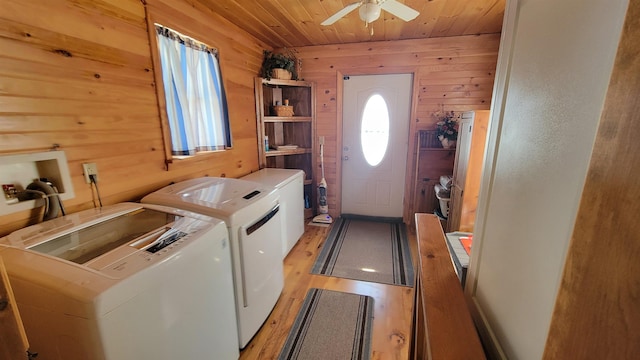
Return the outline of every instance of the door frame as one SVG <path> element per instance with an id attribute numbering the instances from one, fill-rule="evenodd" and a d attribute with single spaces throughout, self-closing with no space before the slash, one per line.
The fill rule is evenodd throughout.
<path id="1" fill-rule="evenodd" d="M 407 152 L 407 169 L 405 173 L 405 177 L 403 207 L 403 222 L 409 224 L 413 222 L 411 214 L 411 210 L 413 202 L 413 195 L 411 190 L 415 172 L 415 151 L 414 151 L 416 139 L 416 121 L 410 121 L 417 118 L 416 111 L 418 101 L 419 87 L 419 82 L 415 80 L 419 78 L 419 70 L 415 67 L 393 67 L 391 68 L 385 68 L 378 71 L 359 71 L 356 69 L 349 70 L 348 75 L 339 69 L 336 72 L 337 95 L 336 108 L 337 117 L 336 126 L 337 133 L 336 140 L 336 159 L 340 158 L 336 163 L 336 177 L 334 186 L 337 190 L 335 193 L 337 215 L 342 214 L 342 185 L 341 187 L 342 178 L 343 118 L 344 84 L 344 76 L 373 75 L 404 74 L 411 74 L 413 77 L 413 82 L 410 106 L 409 133 Z"/>

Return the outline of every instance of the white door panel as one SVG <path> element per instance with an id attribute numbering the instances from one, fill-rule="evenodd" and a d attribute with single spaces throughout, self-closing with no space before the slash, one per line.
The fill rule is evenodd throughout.
<path id="1" fill-rule="evenodd" d="M 402 217 L 408 141 L 408 136 L 412 83 L 412 74 L 350 76 L 344 80 L 343 127 L 342 182 L 342 213 L 387 217 Z M 364 152 L 362 143 L 363 135 L 363 114 L 368 100 L 379 94 L 384 100 L 389 117 L 388 136 L 388 146 L 379 164 L 370 165 Z M 378 135 L 387 129 L 383 126 L 372 130 Z M 376 109 L 378 114 L 383 114 L 385 110 Z"/>

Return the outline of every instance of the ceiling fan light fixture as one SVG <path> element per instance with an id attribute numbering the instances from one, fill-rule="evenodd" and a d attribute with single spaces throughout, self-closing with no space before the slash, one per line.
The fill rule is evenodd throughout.
<path id="1" fill-rule="evenodd" d="M 371 23 L 379 18 L 381 12 L 381 8 L 378 4 L 372 3 L 365 3 L 360 6 L 359 11 L 359 15 L 361 19 L 367 23 Z"/>
<path id="2" fill-rule="evenodd" d="M 410 21 L 416 18 L 419 14 L 419 12 L 395 0 L 360 0 L 346 6 L 322 22 L 321 25 L 326 26 L 331 25 L 356 9 L 359 8 L 359 16 L 362 21 L 364 21 L 366 26 L 373 22 L 379 18 L 382 10 L 384 10 L 394 16 L 404 21 Z"/>

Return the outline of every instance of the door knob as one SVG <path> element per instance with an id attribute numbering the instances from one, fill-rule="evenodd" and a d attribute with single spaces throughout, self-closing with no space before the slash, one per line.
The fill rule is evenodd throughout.
<path id="1" fill-rule="evenodd" d="M 349 157 L 345 155 L 344 157 L 343 155 L 343 160 L 345 161 L 349 160 Z"/>

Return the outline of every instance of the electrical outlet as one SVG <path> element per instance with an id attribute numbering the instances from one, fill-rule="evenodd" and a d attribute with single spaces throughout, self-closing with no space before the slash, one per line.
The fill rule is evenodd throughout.
<path id="1" fill-rule="evenodd" d="M 97 165 L 94 163 L 83 163 L 82 166 L 83 164 L 84 175 L 86 183 L 91 183 L 90 175 L 95 175 L 96 181 L 98 174 L 97 169 Z"/>
<path id="2" fill-rule="evenodd" d="M 324 145 L 325 139 L 325 137 L 323 136 L 319 136 L 319 143 L 320 145 Z"/>

